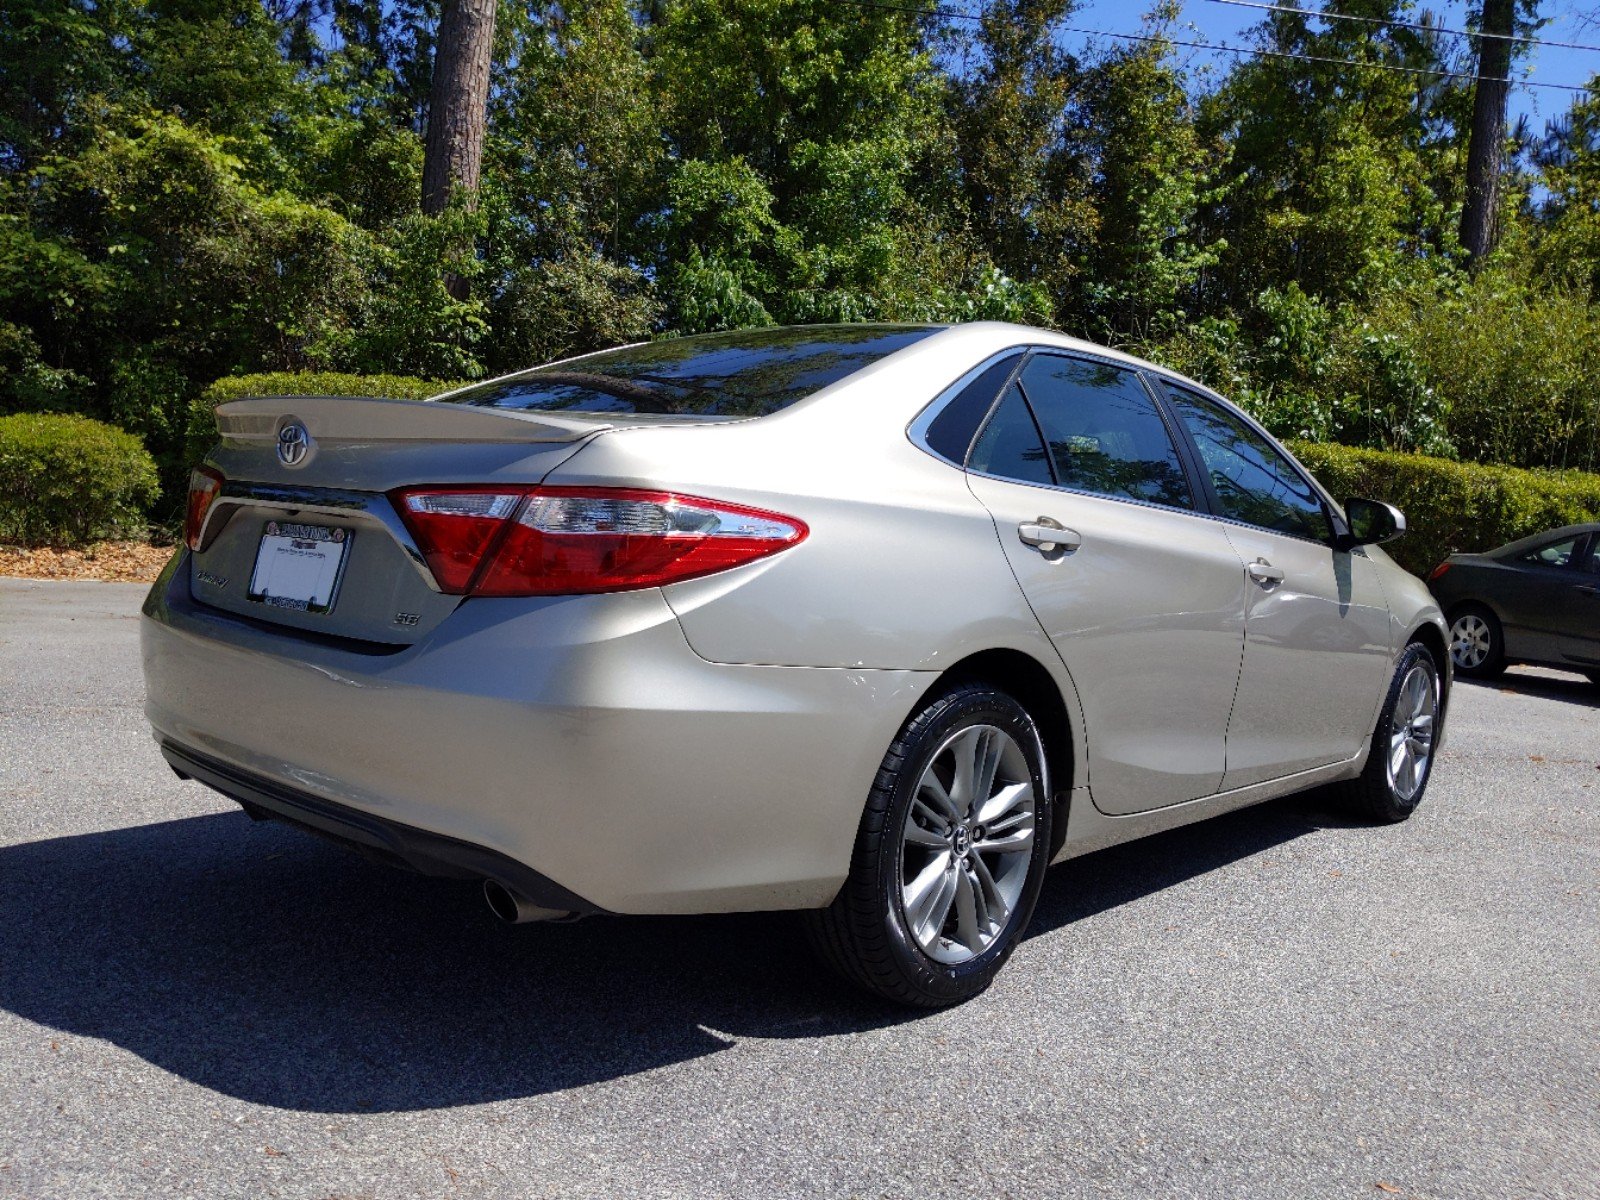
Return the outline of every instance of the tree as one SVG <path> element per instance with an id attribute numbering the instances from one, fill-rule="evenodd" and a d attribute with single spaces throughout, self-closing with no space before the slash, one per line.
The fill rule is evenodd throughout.
<path id="1" fill-rule="evenodd" d="M 1093 240 L 1080 262 L 1080 310 L 1092 336 L 1147 337 L 1158 328 L 1184 320 L 1202 271 L 1217 262 L 1217 248 L 1200 245 L 1199 207 L 1220 167 L 1220 155 L 1200 141 L 1181 73 L 1170 63 L 1170 45 L 1159 40 L 1111 50 L 1088 70 L 1078 107 L 1091 165 L 1089 193 L 1096 219 Z M 1156 13 L 1157 23 L 1176 19 L 1177 5 L 1163 5 Z"/>
<path id="2" fill-rule="evenodd" d="M 480 177 L 487 117 L 487 102 L 497 0 L 447 0 L 440 17 L 426 136 L 422 195 L 423 212 L 433 216 L 445 210 L 458 188 L 470 203 L 474 203 Z"/>
<path id="3" fill-rule="evenodd" d="M 1481 19 L 1477 73 L 1467 167 L 1466 195 L 1460 223 L 1460 242 L 1474 265 L 1492 250 L 1495 245 L 1498 192 L 1506 134 L 1506 120 L 1516 0 L 1484 0 Z"/>

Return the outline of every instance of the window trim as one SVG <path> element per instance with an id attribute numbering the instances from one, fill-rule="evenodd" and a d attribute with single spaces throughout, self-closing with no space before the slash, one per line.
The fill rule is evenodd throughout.
<path id="1" fill-rule="evenodd" d="M 1349 534 L 1348 520 L 1341 507 L 1285 446 L 1246 412 L 1221 396 L 1190 381 L 1153 369 L 1144 372 L 1149 378 L 1151 390 L 1159 392 L 1159 401 L 1177 423 L 1194 466 L 1199 472 L 1210 515 L 1221 522 L 1336 550 L 1341 539 Z M 1310 537 L 1240 519 L 1223 512 L 1194 437 L 1168 397 L 1159 385 L 1168 385 L 1190 393 L 1216 406 L 1225 414 L 1237 419 L 1282 455 L 1295 474 L 1320 501 L 1330 528 L 1330 537 L 1324 538 Z"/>
<path id="2" fill-rule="evenodd" d="M 1575 571 L 1579 573 L 1588 573 L 1588 563 L 1595 545 L 1595 535 L 1588 533 L 1579 533 L 1570 539 L 1559 538 L 1546 542 L 1527 551 L 1514 560 L 1521 565 L 1562 572 Z M 1543 551 L 1569 540 L 1574 541 L 1573 552 L 1566 564 L 1560 565 L 1544 561 L 1539 558 Z"/>
<path id="3" fill-rule="evenodd" d="M 1030 345 L 1015 345 L 986 356 L 981 362 L 966 371 L 939 392 L 906 426 L 906 435 L 913 445 L 940 462 L 965 470 L 978 437 L 991 419 L 997 405 L 1034 348 Z M 927 433 L 933 422 L 966 387 L 975 382 L 986 371 L 1010 355 L 1018 355 L 1018 362 L 997 391 L 989 406 L 975 426 L 961 461 L 957 462 L 936 451 L 926 442 Z"/>
<path id="4" fill-rule="evenodd" d="M 1205 386 L 1154 365 L 1073 348 L 1023 342 L 995 351 L 952 381 L 912 419 L 905 431 L 910 442 L 930 457 L 975 476 L 1017 486 L 1038 488 L 1209 519 L 1336 550 L 1340 540 L 1350 529 L 1342 507 L 1285 446 L 1242 408 Z M 1134 373 L 1154 403 L 1176 448 L 1195 503 L 1187 508 L 1129 497 L 1085 490 L 1055 482 L 1047 484 L 979 471 L 970 465 L 972 450 L 1011 385 L 1035 355 L 1047 355 L 1102 364 Z M 1320 499 L 1332 531 L 1331 539 L 1312 538 L 1245 521 L 1222 512 L 1192 436 L 1163 389 L 1167 385 L 1188 391 L 1238 420 L 1282 454 L 1298 478 Z M 1016 354 L 1019 360 L 975 428 L 962 463 L 956 463 L 926 445 L 926 429 L 962 389 L 1003 358 Z M 1057 478 L 1053 456 L 1046 455 L 1053 481 Z M 1025 393 L 1023 398 L 1038 429 L 1038 420 Z M 1600 537 L 1591 542 L 1595 555 L 1600 558 Z"/>
<path id="5" fill-rule="evenodd" d="M 1152 390 L 1144 378 L 1145 372 L 1140 365 L 1115 358 L 1063 347 L 1030 345 L 979 425 L 969 446 L 964 470 L 975 476 L 1021 486 L 1045 488 L 1070 494 L 1135 505 L 1165 512 L 1199 516 L 1214 516 L 1208 509 L 1209 497 L 1201 490 L 1180 431 L 1173 428 L 1173 420 L 1161 398 L 1151 394 Z M 1175 506 L 1125 495 L 1090 490 L 1061 483 L 1049 445 L 1031 400 L 1020 384 L 1020 377 L 1034 357 L 1049 357 L 1101 364 L 1129 373 L 1144 390 L 1172 443 L 1192 499 L 1189 506 Z M 1046 451 L 1046 461 L 1053 482 L 1048 484 L 1009 477 L 975 469 L 970 464 L 972 450 L 1007 392 L 1012 385 L 1017 386 Z"/>

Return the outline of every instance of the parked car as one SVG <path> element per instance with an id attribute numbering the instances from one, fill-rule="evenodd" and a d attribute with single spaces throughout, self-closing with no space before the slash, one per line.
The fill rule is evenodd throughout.
<path id="1" fill-rule="evenodd" d="M 591 354 L 419 401 L 258 397 L 219 406 L 221 442 L 192 477 L 185 546 L 152 589 L 141 624 L 150 721 L 172 767 L 238 801 L 252 816 L 284 819 L 426 872 L 481 879 L 492 910 L 512 922 L 577 914 L 805 909 L 821 955 L 848 978 L 894 1001 L 930 1007 L 961 1001 L 985 987 L 1019 941 L 1050 862 L 1336 780 L 1372 818 L 1403 821 L 1423 798 L 1442 729 L 1451 678 L 1444 620 L 1427 589 L 1377 547 L 1405 527 L 1397 511 L 1367 499 L 1338 504 L 1249 417 L 1199 384 L 1123 354 L 1034 328 L 986 324 L 783 328 L 689 337 Z"/>
<path id="2" fill-rule="evenodd" d="M 1600 527 L 1599 523 L 1570 526 L 1546 531 L 1483 553 L 1451 555 L 1430 572 L 1427 582 L 1449 620 L 1451 656 L 1457 672 L 1482 679 L 1497 676 L 1513 663 L 1530 663 L 1583 672 L 1600 685 Z"/>

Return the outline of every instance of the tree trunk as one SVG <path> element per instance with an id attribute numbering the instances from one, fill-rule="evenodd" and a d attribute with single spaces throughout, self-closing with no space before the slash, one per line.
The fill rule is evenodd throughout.
<path id="1" fill-rule="evenodd" d="M 1506 132 L 1510 69 L 1515 0 L 1484 0 L 1481 27 L 1481 35 L 1468 156 L 1465 200 L 1460 227 L 1460 239 L 1474 268 L 1495 245 L 1498 190 Z"/>
<path id="2" fill-rule="evenodd" d="M 496 0 L 445 0 L 440 19 L 430 95 L 424 160 L 422 210 L 431 216 L 445 209 L 457 187 L 473 202 L 479 183 L 487 114 L 487 100 L 496 6 Z"/>

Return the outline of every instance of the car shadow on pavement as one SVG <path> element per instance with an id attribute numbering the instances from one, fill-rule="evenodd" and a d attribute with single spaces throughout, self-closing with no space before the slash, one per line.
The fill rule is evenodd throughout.
<path id="1" fill-rule="evenodd" d="M 0 1007 L 69 1035 L 105 1039 L 191 1082 L 251 1102 L 310 1112 L 420 1111 L 548 1093 L 713 1055 L 742 1038 L 804 1038 L 837 1035 L 919 1018 L 858 996 L 814 965 L 794 914 L 664 918 L 599 918 L 574 924 L 510 927 L 493 921 L 470 883 L 426 879 L 376 865 L 292 830 L 227 813 L 0 848 Z M 1036 937 L 1335 822 L 1316 792 L 1078 859 L 1050 873 L 1031 933 Z"/>
<path id="2" fill-rule="evenodd" d="M 1583 676 L 1550 670 L 1531 671 L 1513 668 L 1503 675 L 1493 679 L 1478 679 L 1455 675 L 1455 684 L 1525 695 L 1537 696 L 1600 709 L 1600 687 Z"/>

